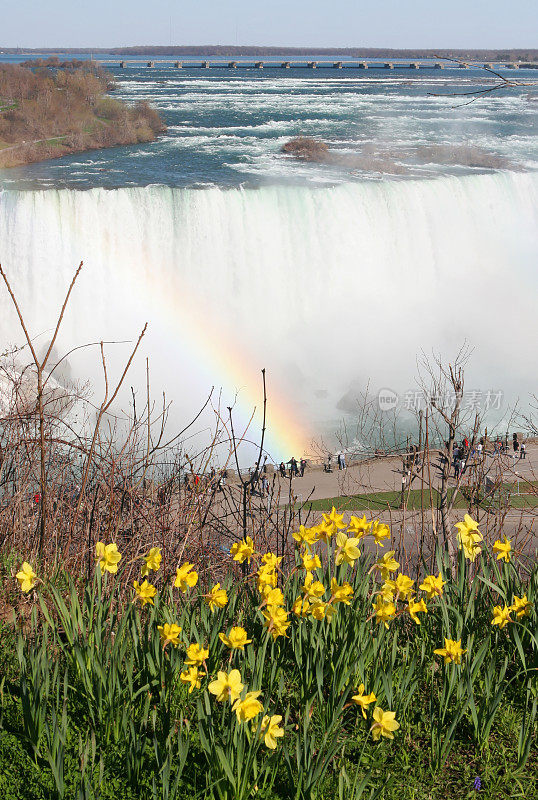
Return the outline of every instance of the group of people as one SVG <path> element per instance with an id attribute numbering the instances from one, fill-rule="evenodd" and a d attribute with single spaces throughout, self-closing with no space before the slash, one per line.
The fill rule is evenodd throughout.
<path id="1" fill-rule="evenodd" d="M 524 441 L 520 442 L 517 432 L 512 435 L 512 446 L 514 457 L 521 459 L 526 459 L 526 445 Z M 494 455 L 499 454 L 506 453 L 509 451 L 508 440 L 508 436 L 504 442 L 499 438 L 494 441 Z"/>
<path id="2" fill-rule="evenodd" d="M 185 472 L 183 478 L 184 489 L 191 491 L 204 489 L 204 490 L 208 489 L 216 483 L 219 491 L 223 491 L 225 485 L 228 477 L 228 470 L 217 472 L 213 466 L 210 471 L 209 475 L 202 475 L 192 472 Z"/>
<path id="3" fill-rule="evenodd" d="M 454 477 L 457 481 L 464 471 L 466 466 L 469 454 L 468 444 L 466 447 L 465 441 L 460 445 L 456 445 L 453 450 L 453 461 Z"/>
<path id="4" fill-rule="evenodd" d="M 338 470 L 345 470 L 347 465 L 346 464 L 345 457 L 344 453 L 340 452 L 337 455 L 337 460 Z M 332 460 L 333 456 L 329 453 L 327 456 L 327 460 L 324 464 L 324 471 L 329 473 L 333 472 L 332 464 Z"/>
<path id="5" fill-rule="evenodd" d="M 303 477 L 306 469 L 307 463 L 305 459 L 301 458 L 299 462 L 293 457 L 286 463 L 289 465 L 289 473 L 287 473 L 285 462 L 281 461 L 279 465 L 279 472 L 282 477 Z"/>
<path id="6" fill-rule="evenodd" d="M 486 451 L 486 442 L 482 436 L 477 444 L 476 448 L 472 448 L 466 436 L 461 443 L 454 446 L 453 453 L 453 462 L 454 476 L 457 480 L 465 469 L 470 458 L 477 457 L 480 461 L 483 455 Z M 526 446 L 524 441 L 520 442 L 517 433 L 514 433 L 512 439 L 512 446 L 514 458 L 526 459 Z M 507 440 L 505 443 L 499 438 L 494 441 L 493 455 L 496 455 L 508 452 Z"/>

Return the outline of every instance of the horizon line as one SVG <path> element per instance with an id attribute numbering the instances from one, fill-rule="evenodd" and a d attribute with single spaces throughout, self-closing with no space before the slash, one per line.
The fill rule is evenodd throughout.
<path id="1" fill-rule="evenodd" d="M 308 46 L 245 45 L 212 44 L 196 45 L 152 45 L 134 44 L 107 47 L 77 46 L 64 47 L 59 45 L 38 47 L 29 47 L 22 45 L 0 45 L 0 50 L 5 53 L 9 51 L 16 53 L 21 51 L 30 52 L 54 53 L 58 52 L 67 53 L 79 52 L 84 53 L 99 52 L 116 53 L 132 50 L 186 51 L 193 52 L 198 50 L 255 51 L 270 51 L 274 54 L 326 52 L 335 54 L 344 53 L 372 52 L 391 53 L 409 53 L 454 54 L 496 52 L 515 53 L 524 52 L 538 55 L 538 47 L 454 47 L 400 47 L 360 46 L 332 47 L 312 45 Z"/>

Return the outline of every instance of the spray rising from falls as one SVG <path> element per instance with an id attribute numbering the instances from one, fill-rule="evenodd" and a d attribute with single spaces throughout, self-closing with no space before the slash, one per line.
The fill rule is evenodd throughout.
<path id="1" fill-rule="evenodd" d="M 239 389 L 239 407 L 246 413 L 260 398 L 259 368 L 267 367 L 273 448 L 279 457 L 298 454 L 311 433 L 318 433 L 338 416 L 337 403 L 351 386 L 371 384 L 403 391 L 411 386 L 418 351 L 436 349 L 453 355 L 464 339 L 474 346 L 473 388 L 523 394 L 531 390 L 528 350 L 535 336 L 536 266 L 538 253 L 538 177 L 537 173 L 501 173 L 416 181 L 388 181 L 348 184 L 331 188 L 283 187 L 189 190 L 158 186 L 117 190 L 6 192 L 0 193 L 0 259 L 11 279 L 33 331 L 49 330 L 74 267 L 83 259 L 86 265 L 64 323 L 62 346 L 132 337 L 147 318 L 151 327 L 145 350 L 151 356 L 154 386 L 163 387 L 183 415 L 192 411 L 210 385 L 223 386 L 225 405 Z M 5 292 L 0 295 L 0 343 L 21 338 Z"/>

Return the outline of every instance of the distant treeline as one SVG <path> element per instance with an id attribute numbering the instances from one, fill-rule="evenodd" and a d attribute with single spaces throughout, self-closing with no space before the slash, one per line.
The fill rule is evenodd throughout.
<path id="1" fill-rule="evenodd" d="M 538 60 L 538 49 L 525 48 L 515 49 L 405 49 L 371 48 L 283 47 L 239 46 L 227 45 L 205 45 L 203 46 L 138 46 L 115 48 L 53 48 L 37 49 L 3 48 L 0 52 L 8 54 L 32 53 L 53 54 L 96 54 L 160 56 L 182 56 L 189 55 L 212 56 L 289 56 L 330 55 L 347 56 L 357 58 L 376 58 L 380 57 L 403 58 L 432 58 L 436 57 L 493 61 L 529 61 Z"/>
<path id="2" fill-rule="evenodd" d="M 108 92 L 114 89 L 113 77 L 107 71 L 87 61 L 64 62 L 51 58 L 32 62 L 25 65 L 0 64 L 0 167 L 16 166 L 57 157 L 73 152 L 152 141 L 164 127 L 158 112 L 145 102 L 131 107 L 109 96 Z"/>

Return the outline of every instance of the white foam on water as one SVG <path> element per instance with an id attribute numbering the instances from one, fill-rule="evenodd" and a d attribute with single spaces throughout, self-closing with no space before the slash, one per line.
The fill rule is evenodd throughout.
<path id="1" fill-rule="evenodd" d="M 67 347 L 89 341 L 132 338 L 145 319 L 151 324 L 144 352 L 151 356 L 154 391 L 164 386 L 182 413 L 188 414 L 209 385 L 223 383 L 229 398 L 235 389 L 219 359 L 220 333 L 235 342 L 233 357 L 256 370 L 264 366 L 287 390 L 289 403 L 311 418 L 320 418 L 315 391 L 327 390 L 333 406 L 353 381 L 391 387 L 397 391 L 408 389 L 419 350 L 439 350 L 452 357 L 464 339 L 476 348 L 472 363 L 473 388 L 504 390 L 506 395 L 525 395 L 536 387 L 528 346 L 536 340 L 536 316 L 538 245 L 538 173 L 496 173 L 424 180 L 379 180 L 314 189 L 304 186 L 264 186 L 255 190 L 208 188 L 197 190 L 156 186 L 110 190 L 1 191 L 0 196 L 0 257 L 34 332 L 50 330 L 75 265 L 84 258 L 85 267 L 63 324 L 62 344 Z M 215 332 L 215 357 L 211 366 L 196 346 L 196 331 L 182 329 L 185 304 L 197 309 L 200 331 L 207 323 Z M 0 342 L 21 339 L 8 296 L 0 293 Z M 287 170 L 289 160 L 274 158 L 274 169 Z"/>

